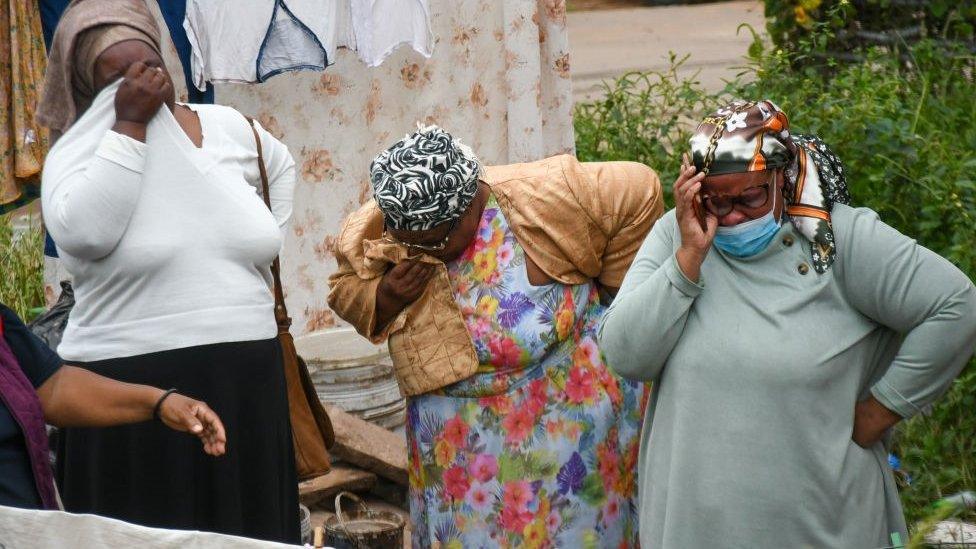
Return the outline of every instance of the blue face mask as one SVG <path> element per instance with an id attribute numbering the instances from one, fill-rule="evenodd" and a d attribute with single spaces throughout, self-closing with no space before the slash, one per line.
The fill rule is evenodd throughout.
<path id="1" fill-rule="evenodd" d="M 718 227 L 713 241 L 716 247 L 729 254 L 736 257 L 745 258 L 758 254 L 766 248 L 775 236 L 780 227 L 780 222 L 774 217 L 775 203 L 775 198 L 773 206 L 767 214 L 759 218 L 728 227 Z"/>

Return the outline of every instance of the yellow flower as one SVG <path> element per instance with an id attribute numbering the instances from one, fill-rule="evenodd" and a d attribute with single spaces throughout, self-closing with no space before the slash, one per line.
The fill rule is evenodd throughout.
<path id="1" fill-rule="evenodd" d="M 525 526 L 523 530 L 523 539 L 524 543 L 523 547 L 530 549 L 538 549 L 542 547 L 547 540 L 548 534 L 544 520 L 545 519 L 539 518 Z"/>
<path id="2" fill-rule="evenodd" d="M 550 505 L 550 500 L 547 498 L 542 498 L 539 505 L 538 516 L 539 517 L 538 521 L 544 523 L 548 516 L 551 508 Z M 545 489 L 542 492 L 543 497 L 545 494 Z"/>
<path id="3" fill-rule="evenodd" d="M 452 444 L 444 439 L 440 439 L 436 444 L 434 449 L 435 453 L 435 461 L 439 467 L 447 467 L 454 461 L 456 454 L 456 450 Z"/>
<path id="4" fill-rule="evenodd" d="M 493 318 L 499 305 L 498 300 L 488 294 L 479 299 L 477 306 L 478 315 L 484 318 Z"/>
<path id="5" fill-rule="evenodd" d="M 488 243 L 488 248 L 496 249 L 503 243 L 504 237 L 504 232 L 497 228 L 493 231 L 491 240 Z"/>
<path id="6" fill-rule="evenodd" d="M 462 542 L 458 538 L 454 538 L 449 541 L 446 546 L 446 549 L 464 549 Z"/>
<path id="7" fill-rule="evenodd" d="M 475 254 L 473 260 L 474 266 L 473 275 L 476 280 L 483 281 L 489 278 L 495 271 L 497 267 L 496 251 L 493 249 L 486 249 Z"/>
<path id="8" fill-rule="evenodd" d="M 556 326 L 557 338 L 560 340 L 564 340 L 568 337 L 574 322 L 574 315 L 572 310 L 563 307 L 556 315 Z"/>
<path id="9" fill-rule="evenodd" d="M 798 25 L 806 27 L 811 24 L 811 19 L 809 15 L 805 9 L 801 5 L 794 8 L 795 21 Z"/>
<path id="10" fill-rule="evenodd" d="M 595 549 L 599 548 L 597 535 L 594 530 L 587 530 L 583 532 L 582 539 L 582 547 L 585 549 Z"/>

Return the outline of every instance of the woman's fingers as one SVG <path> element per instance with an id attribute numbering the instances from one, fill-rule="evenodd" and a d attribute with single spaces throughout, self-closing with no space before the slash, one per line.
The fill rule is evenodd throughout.
<path id="1" fill-rule="evenodd" d="M 148 75 L 147 86 L 151 91 L 161 95 L 166 89 L 166 87 L 169 83 L 165 75 L 161 70 L 149 69 L 144 73 Z"/>
<path id="2" fill-rule="evenodd" d="M 694 166 L 684 166 L 680 172 L 678 177 L 674 185 L 675 192 L 679 192 L 689 181 L 695 177 L 695 170 Z"/>
<path id="3" fill-rule="evenodd" d="M 426 263 L 416 260 L 414 264 L 411 268 L 411 276 L 409 280 L 411 284 L 416 283 L 423 283 L 427 281 L 434 269 L 434 265 Z"/>
<path id="4" fill-rule="evenodd" d="M 136 62 L 131 64 L 126 71 L 124 78 L 129 79 L 134 79 L 139 77 L 146 71 L 147 67 L 145 63 L 141 61 Z"/>
<path id="5" fill-rule="evenodd" d="M 696 195 L 700 190 L 702 186 L 699 173 L 699 176 L 697 176 L 691 180 L 690 180 L 688 185 L 686 185 L 682 191 L 683 198 L 689 205 Z"/>
<path id="6" fill-rule="evenodd" d="M 201 436 L 204 431 L 204 427 L 197 417 L 195 413 L 193 401 L 191 399 L 189 406 L 180 410 L 178 418 L 180 431 L 181 430 L 188 432 L 197 436 Z"/>
<path id="7" fill-rule="evenodd" d="M 209 433 L 211 433 L 215 440 L 221 442 L 226 442 L 226 436 L 225 429 L 218 415 L 205 404 L 199 403 L 196 408 L 196 417 L 206 428 Z"/>
<path id="8" fill-rule="evenodd" d="M 413 260 L 409 259 L 393 266 L 389 273 L 391 280 L 400 283 L 406 282 L 410 277 L 413 267 Z"/>
<path id="9" fill-rule="evenodd" d="M 410 285 L 417 281 L 423 275 L 423 265 L 419 260 L 413 259 L 408 266 L 404 272 L 402 279 L 405 285 Z"/>
<path id="10" fill-rule="evenodd" d="M 143 69 L 139 72 L 138 77 L 140 81 L 147 84 L 152 82 L 154 78 L 158 77 L 158 73 L 153 69 L 147 66 L 143 65 Z"/>
<path id="11" fill-rule="evenodd" d="M 695 173 L 696 171 L 694 167 L 690 166 L 688 169 L 688 176 L 682 184 L 682 187 L 686 187 L 696 182 L 701 182 L 705 176 L 704 172 Z"/>
<path id="12" fill-rule="evenodd" d="M 153 70 L 153 79 L 154 83 L 157 83 L 161 87 L 165 86 L 169 81 L 165 73 L 161 70 Z"/>
<path id="13" fill-rule="evenodd" d="M 226 441 L 226 434 L 222 423 L 216 413 L 203 403 L 196 403 L 192 408 L 191 413 L 193 420 L 196 424 L 191 432 L 197 435 L 204 442 L 205 450 L 208 454 L 217 456 L 223 454 Z"/>
<path id="14" fill-rule="evenodd" d="M 430 278 L 434 270 L 433 265 L 426 265 L 424 269 L 405 287 L 406 293 L 411 296 L 418 294 L 423 290 Z"/>
<path id="15" fill-rule="evenodd" d="M 700 191 L 704 174 L 698 173 L 689 179 L 683 182 L 679 185 L 675 187 L 675 204 L 679 214 L 680 214 L 690 207 L 695 194 Z"/>

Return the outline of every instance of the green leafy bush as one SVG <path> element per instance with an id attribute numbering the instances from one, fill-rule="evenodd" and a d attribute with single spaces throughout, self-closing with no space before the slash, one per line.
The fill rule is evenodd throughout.
<path id="1" fill-rule="evenodd" d="M 0 301 L 11 308 L 24 318 L 28 318 L 31 309 L 44 306 L 43 283 L 43 238 L 42 231 L 33 225 L 23 231 L 14 231 L 11 215 L 0 215 Z"/>
<path id="2" fill-rule="evenodd" d="M 577 153 L 583 160 L 624 159 L 643 161 L 657 170 L 667 188 L 673 182 L 694 121 L 711 108 L 734 97 L 772 100 L 789 115 L 793 132 L 820 135 L 844 161 L 854 205 L 874 208 L 885 221 L 951 261 L 976 280 L 976 85 L 973 80 L 975 60 L 968 46 L 926 39 L 903 49 L 904 57 L 893 55 L 891 50 L 867 49 L 861 62 L 842 63 L 813 56 L 821 36 L 830 37 L 826 24 L 793 50 L 766 47 L 757 35 L 741 75 L 718 93 L 707 93 L 694 78 L 679 78 L 677 69 L 684 60 L 672 57 L 672 69 L 658 73 L 632 73 L 606 84 L 606 98 L 576 106 Z M 925 507 L 939 497 L 976 487 L 976 360 L 970 364 L 929 416 L 920 416 L 900 426 L 895 449 L 914 482 L 901 490 L 908 518 L 914 522 L 926 514 Z"/>
<path id="3" fill-rule="evenodd" d="M 804 42 L 814 41 L 818 53 L 849 58 L 859 58 L 861 49 L 875 45 L 897 47 L 923 39 L 950 40 L 974 45 L 974 29 L 976 25 L 976 3 L 968 0 L 765 0 L 765 14 L 767 18 L 767 31 L 777 47 L 792 51 L 804 49 Z M 818 29 L 819 25 L 826 25 L 831 32 L 825 34 Z"/>
<path id="4" fill-rule="evenodd" d="M 665 182 L 674 181 L 680 167 L 680 155 L 672 153 L 686 150 L 692 127 L 690 117 L 716 106 L 720 98 L 705 94 L 694 79 L 681 78 L 678 73 L 688 56 L 678 59 L 672 52 L 669 70 L 658 72 L 631 72 L 612 82 L 604 82 L 604 99 L 576 105 L 574 120 L 577 154 L 581 160 L 634 160 L 653 166 Z"/>

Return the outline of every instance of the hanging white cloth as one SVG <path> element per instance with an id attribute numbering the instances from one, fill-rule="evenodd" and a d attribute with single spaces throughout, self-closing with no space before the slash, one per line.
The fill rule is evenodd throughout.
<path id="1" fill-rule="evenodd" d="M 378 67 L 401 45 L 408 45 L 428 59 L 431 55 L 434 41 L 431 29 L 428 0 L 351 0 L 351 18 L 357 51 L 361 60 L 369 67 Z"/>
<path id="2" fill-rule="evenodd" d="M 191 69 L 194 85 L 201 90 L 205 89 L 206 82 L 234 82 L 245 83 L 262 82 L 281 72 L 300 70 L 323 70 L 335 61 L 340 14 L 340 6 L 344 0 L 188 0 L 184 25 L 192 48 Z"/>
<path id="3" fill-rule="evenodd" d="M 357 50 L 357 45 L 355 31 L 352 20 L 352 0 L 343 0 L 336 2 L 336 48 L 346 48 L 350 50 Z"/>

